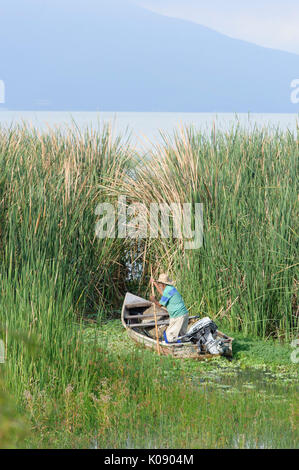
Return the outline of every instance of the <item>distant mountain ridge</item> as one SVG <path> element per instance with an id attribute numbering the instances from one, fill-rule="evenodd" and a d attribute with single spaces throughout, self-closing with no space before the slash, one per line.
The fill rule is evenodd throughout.
<path id="1" fill-rule="evenodd" d="M 183 20 L 165 17 L 136 6 L 129 0 L 86 0 L 79 4 L 69 0 L 60 1 L 56 0 L 28 0 L 20 4 L 19 0 L 12 0 L 0 8 L 0 77 L 5 83 L 5 103 L 0 105 L 9 109 L 54 110 L 147 111 L 210 112 L 299 112 L 299 108 L 292 103 L 290 85 L 292 80 L 299 77 L 299 55 L 264 48 L 228 37 L 202 26 Z"/>

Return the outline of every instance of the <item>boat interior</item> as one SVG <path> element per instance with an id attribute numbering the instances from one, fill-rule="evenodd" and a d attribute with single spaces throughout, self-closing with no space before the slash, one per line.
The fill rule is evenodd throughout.
<path id="1" fill-rule="evenodd" d="M 169 315 L 166 309 L 159 308 L 155 306 L 149 301 L 144 300 L 143 302 L 139 302 L 127 303 L 124 308 L 123 318 L 126 325 L 128 327 L 135 330 L 137 332 L 145 335 L 151 337 L 156 338 L 155 329 L 155 314 L 156 314 L 158 334 L 161 339 L 164 331 L 167 327 L 169 323 Z"/>

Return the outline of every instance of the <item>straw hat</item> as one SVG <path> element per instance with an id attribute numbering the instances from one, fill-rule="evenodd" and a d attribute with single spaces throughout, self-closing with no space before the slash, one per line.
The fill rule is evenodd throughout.
<path id="1" fill-rule="evenodd" d="M 155 282 L 162 283 L 168 285 L 174 286 L 174 281 L 170 279 L 169 279 L 167 274 L 163 273 L 162 275 L 161 273 L 157 281 Z"/>

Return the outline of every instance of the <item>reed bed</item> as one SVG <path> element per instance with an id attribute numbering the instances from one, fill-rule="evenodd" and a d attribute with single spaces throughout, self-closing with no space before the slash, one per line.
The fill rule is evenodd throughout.
<path id="1" fill-rule="evenodd" d="M 97 204 L 104 202 L 100 185 L 103 178 L 120 181 L 132 162 L 132 156 L 127 142 L 117 138 L 113 141 L 110 129 L 106 128 L 102 134 L 87 131 L 83 136 L 77 129 L 71 129 L 63 134 L 58 131 L 40 135 L 36 130 L 22 127 L 7 132 L 2 130 L 0 134 L 0 203 L 2 266 L 7 276 L 19 278 L 22 268 L 28 274 L 33 271 L 39 276 L 42 269 L 52 269 L 67 282 L 74 285 L 76 292 L 73 302 L 81 301 L 81 309 L 94 311 L 98 305 L 103 306 L 121 292 L 122 275 L 119 271 L 123 255 L 121 244 L 116 240 L 107 239 L 98 241 L 95 235 L 95 211 Z"/>
<path id="2" fill-rule="evenodd" d="M 0 372 L 5 382 L 5 387 L 20 403 L 24 398 L 41 394 L 52 398 L 63 397 L 69 384 L 74 382 L 82 394 L 88 393 L 94 377 L 92 362 L 95 351 L 85 347 L 82 338 L 82 328 L 83 314 L 92 313 L 98 317 L 115 307 L 124 289 L 123 284 L 124 248 L 118 239 L 98 240 L 95 235 L 95 211 L 97 204 L 104 201 L 100 185 L 104 177 L 120 180 L 133 162 L 127 139 L 112 138 L 111 130 L 106 128 L 100 133 L 89 131 L 83 134 L 77 129 L 70 129 L 66 132 L 53 131 L 41 134 L 25 125 L 8 130 L 0 129 L 0 321 L 1 339 L 5 342 L 6 362 L 0 365 Z"/>
<path id="3" fill-rule="evenodd" d="M 169 385 L 160 385 L 161 376 L 175 366 L 167 361 L 159 363 L 148 354 L 143 358 L 130 354 L 123 360 L 98 345 L 96 340 L 87 343 L 84 339 L 84 319 L 99 319 L 120 306 L 126 289 L 146 295 L 148 268 L 153 265 L 156 271 L 166 270 L 175 277 L 188 305 L 198 314 L 207 314 L 228 329 L 267 337 L 271 335 L 289 337 L 296 332 L 298 316 L 297 305 L 297 267 L 298 234 L 296 173 L 298 161 L 298 140 L 289 134 L 268 135 L 266 131 L 248 134 L 238 129 L 228 134 L 214 133 L 209 137 L 189 129 L 175 135 L 174 141 L 167 140 L 149 156 L 138 156 L 131 150 L 129 140 L 113 136 L 109 127 L 100 132 L 72 130 L 42 133 L 25 126 L 0 130 L 0 337 L 5 341 L 6 363 L 0 364 L 1 386 L 31 425 L 27 445 L 58 447 L 86 446 L 94 437 L 99 447 L 143 446 L 154 447 L 161 443 L 166 446 L 234 446 L 233 434 L 225 435 L 213 419 L 197 440 L 194 436 L 200 423 L 207 423 L 210 406 L 228 418 L 236 413 L 240 429 L 245 427 L 244 409 L 252 418 L 252 436 L 256 439 L 260 421 L 265 431 L 271 410 L 259 411 L 253 395 L 249 405 L 244 398 L 236 412 L 232 403 L 226 408 L 219 404 L 219 396 L 189 391 L 187 397 L 197 405 L 196 419 L 182 440 L 182 430 L 195 414 L 183 395 L 179 381 L 169 402 Z M 197 250 L 187 251 L 180 240 L 162 238 L 141 240 L 110 238 L 100 240 L 95 237 L 96 207 L 101 202 L 117 203 L 119 195 L 127 195 L 127 203 L 140 202 L 148 207 L 151 202 L 200 202 L 204 204 L 204 246 Z M 270 444 L 276 442 L 294 419 L 293 396 L 279 407 L 282 426 L 271 425 Z M 285 444 L 291 446 L 295 441 L 295 430 L 287 434 Z M 183 400 L 179 423 L 176 412 Z M 16 446 L 17 438 L 13 429 L 12 445 Z M 261 420 L 254 422 L 255 413 L 261 413 Z M 21 419 L 20 428 L 23 436 L 25 426 Z M 0 419 L 0 447 L 3 442 Z M 174 426 L 173 439 L 167 439 Z M 248 445 L 259 445 L 257 440 Z"/>
<path id="4" fill-rule="evenodd" d="M 152 263 L 156 268 L 156 272 L 167 271 L 175 278 L 189 306 L 193 306 L 194 313 L 210 316 L 231 330 L 241 330 L 246 334 L 260 335 L 265 338 L 272 336 L 289 338 L 298 328 L 298 181 L 299 141 L 291 133 L 254 129 L 250 134 L 238 126 L 227 133 L 213 131 L 211 135 L 198 133 L 192 128 L 177 131 L 173 138 L 164 135 L 162 145 L 156 147 L 149 157 L 144 158 L 129 179 L 122 184 L 121 191 L 127 195 L 128 201 L 143 204 L 146 223 L 150 220 L 150 203 L 203 203 L 204 236 L 203 247 L 195 250 L 186 250 L 181 239 L 164 238 L 160 232 L 157 238 L 147 239 L 139 249 L 137 259 L 145 260 L 143 273 L 147 274 L 146 266 Z"/>

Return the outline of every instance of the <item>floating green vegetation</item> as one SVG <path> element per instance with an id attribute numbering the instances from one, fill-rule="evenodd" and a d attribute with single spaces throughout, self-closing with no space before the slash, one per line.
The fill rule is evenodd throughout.
<path id="1" fill-rule="evenodd" d="M 289 357 L 288 363 L 282 360 L 283 365 L 279 363 L 275 354 L 277 346 L 274 341 L 267 342 L 255 339 L 251 341 L 246 337 L 246 344 L 252 344 L 253 351 L 248 347 L 246 356 L 236 353 L 231 361 L 225 358 L 218 357 L 204 361 L 195 361 L 191 359 L 175 360 L 175 366 L 170 366 L 165 375 L 170 379 L 180 371 L 192 380 L 193 384 L 198 383 L 215 384 L 224 388 L 235 387 L 249 389 L 260 389 L 264 386 L 269 387 L 274 384 L 276 386 L 298 385 L 298 366 L 290 361 L 290 356 L 292 349 L 288 346 L 279 345 L 282 354 Z M 84 337 L 86 342 L 94 342 L 111 354 L 116 354 L 121 357 L 130 354 L 143 354 L 156 356 L 154 352 L 146 351 L 129 339 L 119 319 L 109 321 L 100 326 L 88 327 L 84 330 Z M 162 358 L 167 362 L 169 358 Z"/>

